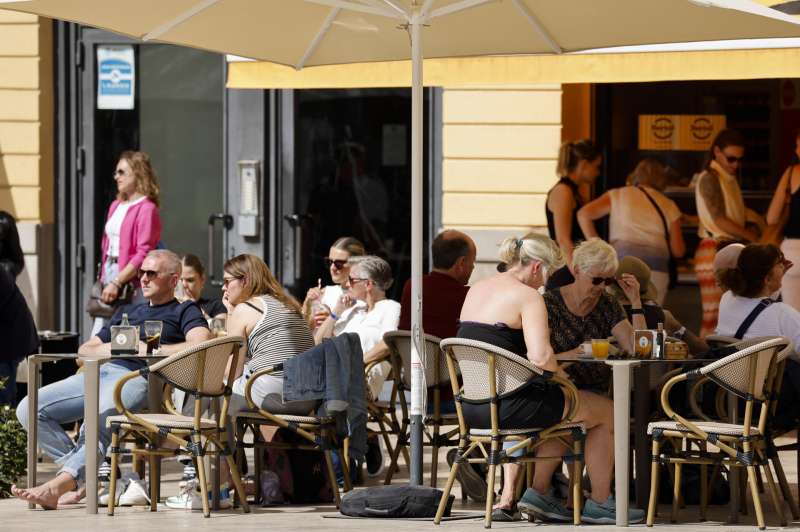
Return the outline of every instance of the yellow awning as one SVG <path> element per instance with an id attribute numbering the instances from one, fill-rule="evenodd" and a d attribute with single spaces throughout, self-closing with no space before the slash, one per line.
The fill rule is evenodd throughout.
<path id="1" fill-rule="evenodd" d="M 590 83 L 779 78 L 800 78 L 800 48 L 628 53 L 515 56 L 439 59 L 426 59 L 424 65 L 424 82 L 426 86 L 454 87 L 519 85 L 543 83 Z M 310 67 L 298 71 L 289 67 L 266 62 L 245 61 L 228 63 L 228 88 L 340 88 L 409 87 L 411 82 L 410 61 L 398 61 Z"/>

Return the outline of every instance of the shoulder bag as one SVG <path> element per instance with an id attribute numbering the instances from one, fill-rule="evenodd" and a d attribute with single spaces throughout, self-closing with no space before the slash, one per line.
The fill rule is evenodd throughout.
<path id="1" fill-rule="evenodd" d="M 100 274 L 98 274 L 98 278 L 93 284 L 91 288 L 86 310 L 89 315 L 94 318 L 110 319 L 114 314 L 118 307 L 129 304 L 132 300 L 134 291 L 134 286 L 130 283 L 124 284 L 120 290 L 117 299 L 110 303 L 105 303 L 101 297 L 104 286 L 100 278 Z M 98 271 L 102 272 L 101 266 Z"/>
<path id="2" fill-rule="evenodd" d="M 668 288 L 670 289 L 674 288 L 677 284 L 678 277 L 677 262 L 676 258 L 672 254 L 670 243 L 670 237 L 669 228 L 665 217 L 661 209 L 656 202 L 644 188 L 640 186 L 636 187 L 643 192 L 656 210 L 663 224 L 664 234 L 669 255 L 668 266 L 669 281 Z"/>

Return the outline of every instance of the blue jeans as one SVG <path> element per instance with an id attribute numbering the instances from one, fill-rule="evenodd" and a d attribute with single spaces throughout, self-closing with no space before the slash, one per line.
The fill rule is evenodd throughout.
<path id="1" fill-rule="evenodd" d="M 59 472 L 67 472 L 81 486 L 85 479 L 85 429 L 82 425 L 77 443 L 72 440 L 60 424 L 76 422 L 84 417 L 84 374 L 80 373 L 46 386 L 39 391 L 38 416 L 38 443 L 42 450 L 61 467 Z M 104 363 L 100 368 L 99 391 L 99 409 L 98 432 L 99 436 L 98 459 L 101 462 L 111 441 L 111 431 L 106 425 L 107 417 L 118 414 L 113 398 L 113 392 L 118 380 L 140 365 L 124 361 Z M 147 404 L 147 381 L 141 376 L 125 383 L 122 392 L 122 400 L 125 406 L 132 410 L 140 410 Z M 28 400 L 26 396 L 20 403 L 17 409 L 17 416 L 23 427 L 29 428 L 28 409 Z"/>
<path id="2" fill-rule="evenodd" d="M 0 361 L 0 381 L 6 381 L 0 385 L 0 405 L 7 405 L 13 407 L 16 402 L 16 377 L 18 362 Z"/>

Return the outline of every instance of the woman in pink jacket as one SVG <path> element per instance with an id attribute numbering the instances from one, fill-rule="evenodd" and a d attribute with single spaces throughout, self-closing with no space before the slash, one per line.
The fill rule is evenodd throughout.
<path id="1" fill-rule="evenodd" d="M 160 239 L 162 226 L 159 214 L 159 184 L 148 155 L 138 151 L 125 151 L 120 156 L 114 175 L 118 192 L 108 211 L 101 247 L 102 253 L 101 280 L 103 284 L 102 300 L 107 303 L 111 303 L 119 297 L 125 284 L 130 283 L 137 289 L 139 285 L 138 275 L 139 269 L 147 253 L 156 247 Z M 101 328 L 103 320 L 97 317 L 94 325 L 93 334 Z"/>

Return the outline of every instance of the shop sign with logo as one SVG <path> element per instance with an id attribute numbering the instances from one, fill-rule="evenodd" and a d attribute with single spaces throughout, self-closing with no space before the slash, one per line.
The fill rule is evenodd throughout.
<path id="1" fill-rule="evenodd" d="M 97 47 L 97 109 L 130 110 L 134 108 L 135 69 L 134 56 L 134 49 L 132 45 L 102 45 Z"/>
<path id="2" fill-rule="evenodd" d="M 726 120 L 725 115 L 639 115 L 638 150 L 665 150 L 704 151 L 709 149 L 714 138 L 719 131 L 725 128 Z"/>

